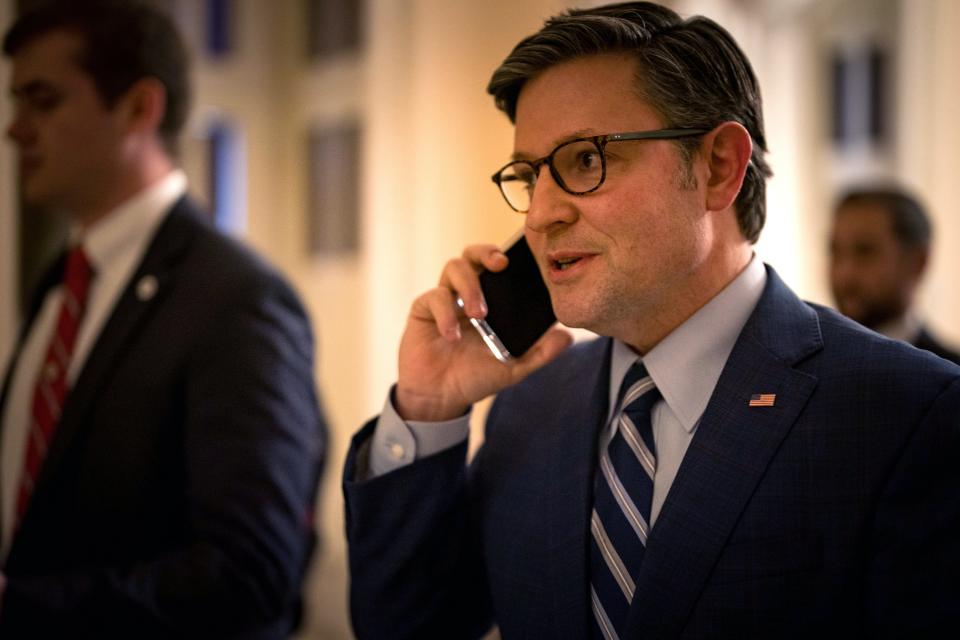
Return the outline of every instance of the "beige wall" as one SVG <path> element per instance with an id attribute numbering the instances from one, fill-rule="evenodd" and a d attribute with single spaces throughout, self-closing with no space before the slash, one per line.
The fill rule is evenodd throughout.
<path id="1" fill-rule="evenodd" d="M 921 308 L 942 335 L 955 344 L 960 344 L 960 291 L 956 279 L 960 273 L 960 137 L 960 123 L 957 106 L 960 102 L 960 3 L 953 0 L 902 0 L 900 30 L 902 54 L 898 91 L 901 103 L 898 120 L 900 154 L 897 160 L 897 173 L 924 196 L 933 215 L 936 235 L 931 269 L 921 296 Z"/>

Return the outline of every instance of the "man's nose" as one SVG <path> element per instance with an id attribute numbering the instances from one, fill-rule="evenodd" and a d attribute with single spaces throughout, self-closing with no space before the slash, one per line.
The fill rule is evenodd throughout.
<path id="1" fill-rule="evenodd" d="M 29 137 L 29 128 L 23 115 L 18 113 L 10 121 L 7 126 L 6 133 L 7 138 L 18 144 L 23 144 Z"/>
<path id="2" fill-rule="evenodd" d="M 557 182 L 548 167 L 545 165 L 540 168 L 540 173 L 534 186 L 529 209 L 526 215 L 525 227 L 536 232 L 546 232 L 555 226 L 574 222 L 579 217 L 575 201 L 577 197 L 566 192 Z"/>

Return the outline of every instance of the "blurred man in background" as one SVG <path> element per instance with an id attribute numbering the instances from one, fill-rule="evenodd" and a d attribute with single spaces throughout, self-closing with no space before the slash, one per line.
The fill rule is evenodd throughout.
<path id="1" fill-rule="evenodd" d="M 0 588 L 1 637 L 205 637 L 284 638 L 298 623 L 301 581 L 313 544 L 312 513 L 324 446 L 324 427 L 314 387 L 312 329 L 299 301 L 282 277 L 243 247 L 215 231 L 186 194 L 186 177 L 174 162 L 177 139 L 189 111 L 188 60 L 178 33 L 166 16 L 135 1 L 54 2 L 20 17 L 6 35 L 2 50 L 13 62 L 10 92 L 16 108 L 6 133 L 18 151 L 22 195 L 29 204 L 67 214 L 71 225 L 69 245 L 37 291 L 0 395 L 0 485 L 2 533 Z"/>
<path id="2" fill-rule="evenodd" d="M 835 206 L 830 241 L 830 276 L 832 291 L 838 308 L 842 313 L 867 327 L 892 338 L 905 341 L 956 363 L 960 363 L 960 353 L 948 347 L 932 336 L 913 307 L 916 292 L 929 262 L 932 233 L 930 222 L 922 204 L 905 190 L 891 187 L 854 189 L 846 193 Z"/>

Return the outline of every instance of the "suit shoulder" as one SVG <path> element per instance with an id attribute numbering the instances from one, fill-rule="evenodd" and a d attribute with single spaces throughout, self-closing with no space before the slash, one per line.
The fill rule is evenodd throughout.
<path id="1" fill-rule="evenodd" d="M 891 339 L 865 328 L 832 310 L 815 304 L 809 304 L 818 315 L 824 348 L 800 367 L 814 369 L 821 378 L 851 385 L 873 385 L 881 389 L 890 389 L 892 394 L 913 394 L 921 390 L 925 395 L 938 393 L 960 379 L 960 367 L 929 352 L 915 347 L 905 342 Z"/>
<path id="2" fill-rule="evenodd" d="M 606 384 L 604 364 L 608 362 L 611 340 L 607 338 L 598 338 L 575 343 L 554 360 L 535 371 L 521 381 L 499 392 L 491 407 L 487 422 L 488 433 L 499 421 L 498 416 L 508 417 L 507 422 L 515 420 L 517 416 L 523 416 L 532 410 L 541 410 L 548 406 L 554 409 L 567 402 L 576 402 L 592 393 L 597 384 Z"/>
<path id="3" fill-rule="evenodd" d="M 185 200 L 173 209 L 157 234 L 145 260 L 144 269 L 155 268 L 169 278 L 171 285 L 168 290 L 167 309 L 191 328 L 190 333 L 198 338 L 221 334 L 229 327 L 241 326 L 256 318 L 269 318 L 269 322 L 308 344 L 312 342 L 312 329 L 309 316 L 300 298 L 284 276 L 266 261 L 239 241 L 216 230 L 189 201 Z"/>
<path id="4" fill-rule="evenodd" d="M 216 228 L 195 211 L 184 211 L 176 210 L 171 213 L 171 222 L 181 226 L 191 239 L 191 259 L 207 262 L 207 270 L 213 271 L 236 272 L 246 275 L 262 274 L 266 276 L 278 277 L 277 272 L 269 263 L 252 249 L 237 239 L 226 234 Z"/>
<path id="5" fill-rule="evenodd" d="M 520 382 L 503 391 L 500 395 L 514 393 L 527 394 L 532 393 L 543 394 L 544 389 L 552 389 L 583 377 L 585 369 L 599 367 L 608 358 L 611 342 L 609 338 L 598 337 L 575 343 L 554 360 L 536 371 Z"/>
<path id="6" fill-rule="evenodd" d="M 231 292 L 246 296 L 277 289 L 296 297 L 286 278 L 268 261 L 242 242 L 218 230 L 190 203 L 176 207 L 170 214 L 170 235 L 184 235 L 188 240 L 188 247 L 184 260 L 184 269 L 196 284 L 204 286 L 210 292 Z"/>
<path id="7" fill-rule="evenodd" d="M 956 364 L 960 364 L 960 354 L 954 349 L 948 346 L 934 336 L 924 327 L 920 334 L 914 342 L 914 344 L 917 348 L 929 351 L 942 358 L 950 361 Z"/>

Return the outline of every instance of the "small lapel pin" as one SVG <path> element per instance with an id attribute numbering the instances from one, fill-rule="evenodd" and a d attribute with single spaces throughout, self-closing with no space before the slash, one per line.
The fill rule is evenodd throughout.
<path id="1" fill-rule="evenodd" d="M 749 407 L 773 407 L 776 399 L 776 394 L 771 394 L 752 394 L 749 401 Z"/>
<path id="2" fill-rule="evenodd" d="M 144 275 L 138 282 L 136 288 L 136 295 L 139 300 L 145 302 L 153 298 L 157 292 L 158 284 L 156 277 L 149 275 Z"/>

